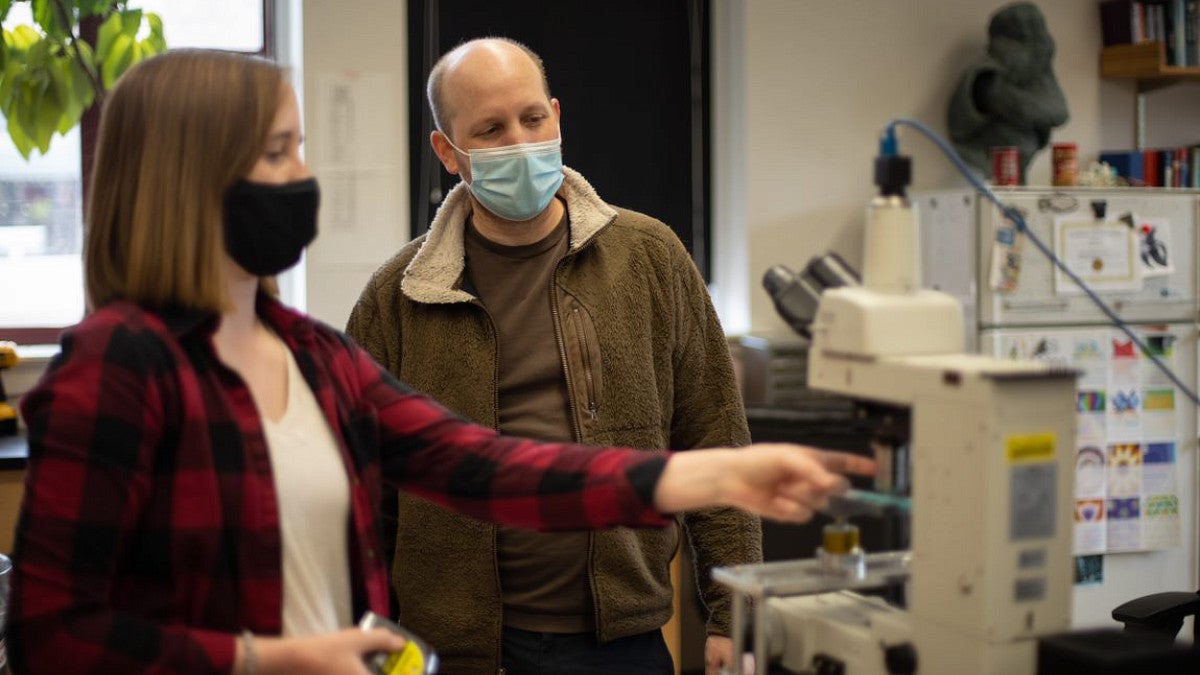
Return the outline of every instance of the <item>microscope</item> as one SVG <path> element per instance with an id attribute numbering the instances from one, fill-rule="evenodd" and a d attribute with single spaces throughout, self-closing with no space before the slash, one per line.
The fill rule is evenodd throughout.
<path id="1" fill-rule="evenodd" d="M 904 193 L 911 174 L 910 160 L 887 146 L 874 165 L 879 194 L 868 204 L 862 282 L 836 257 L 816 258 L 801 275 L 776 266 L 763 279 L 781 315 L 800 333 L 810 337 L 808 387 L 907 413 L 908 457 L 894 455 L 889 487 L 911 489 L 909 494 L 857 491 L 831 501 L 829 513 L 835 517 L 815 558 L 718 568 L 713 577 L 733 590 L 733 635 L 743 635 L 752 618 L 751 640 L 757 675 L 780 672 L 824 675 L 959 674 L 1016 675 L 1037 672 L 1038 638 L 1068 630 L 1071 612 L 1073 492 L 1076 372 L 1041 363 L 1009 361 L 964 353 L 962 309 L 953 296 L 921 288 L 918 221 Z M 864 553 L 847 518 L 887 507 L 910 509 L 911 550 Z M 860 590 L 903 585 L 904 609 Z"/>

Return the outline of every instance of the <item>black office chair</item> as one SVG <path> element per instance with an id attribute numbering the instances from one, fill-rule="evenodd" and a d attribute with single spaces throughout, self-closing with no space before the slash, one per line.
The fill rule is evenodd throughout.
<path id="1" fill-rule="evenodd" d="M 1196 675 L 1200 671 L 1200 620 L 1194 622 L 1193 644 L 1190 648 L 1176 643 L 1175 639 L 1186 617 L 1200 614 L 1200 593 L 1168 592 L 1149 595 L 1126 602 L 1112 611 L 1113 618 L 1124 624 L 1124 630 L 1106 629 L 1073 632 L 1047 637 L 1039 641 L 1038 656 L 1038 675 L 1115 675 L 1131 673 L 1153 673 L 1157 675 Z"/>
<path id="2" fill-rule="evenodd" d="M 1126 602 L 1113 610 L 1112 615 L 1114 619 L 1123 623 L 1127 632 L 1143 635 L 1157 635 L 1168 641 L 1174 641 L 1182 626 L 1185 618 L 1200 613 L 1200 590 L 1195 593 L 1181 592 L 1164 592 L 1145 596 Z M 1193 621 L 1193 643 L 1200 646 L 1200 621 Z"/>

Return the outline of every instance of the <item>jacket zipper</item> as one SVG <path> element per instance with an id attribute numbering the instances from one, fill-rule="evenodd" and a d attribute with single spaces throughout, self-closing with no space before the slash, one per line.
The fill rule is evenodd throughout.
<path id="1" fill-rule="evenodd" d="M 558 345 L 567 387 L 567 397 L 574 437 L 576 442 L 583 443 L 582 432 L 578 419 L 572 380 L 567 358 L 565 342 L 562 333 L 561 318 L 555 284 L 557 274 L 562 262 L 561 260 L 551 280 L 550 287 L 551 307 L 556 339 Z M 587 570 L 589 586 L 591 590 L 595 631 L 598 638 L 601 633 L 599 604 L 594 569 L 594 552 L 595 532 L 589 532 L 588 541 L 588 559 Z M 582 323 L 581 327 L 581 345 L 584 349 L 585 369 L 588 384 L 589 410 L 593 420 L 595 419 L 595 408 L 591 392 L 592 376 L 587 361 L 586 342 L 582 336 Z"/>
<path id="2" fill-rule="evenodd" d="M 499 381 L 499 347 L 495 322 L 484 304 L 476 298 L 473 302 L 484 314 L 488 321 L 491 331 L 491 336 L 493 340 L 493 351 L 494 355 L 493 364 L 492 412 L 493 413 L 492 424 L 492 428 L 498 431 L 500 422 L 499 417 L 498 385 Z"/>
<path id="3" fill-rule="evenodd" d="M 560 312 L 555 286 L 556 277 L 562 261 L 556 266 L 555 273 L 552 277 L 548 289 L 551 301 L 551 309 L 556 341 L 558 348 L 564 375 L 567 385 L 567 399 L 573 436 L 576 443 L 583 443 L 581 426 L 578 419 L 578 409 L 575 401 L 572 377 L 568 362 Z"/>
<path id="4" fill-rule="evenodd" d="M 499 410 L 498 393 L 499 371 L 499 346 L 496 336 L 495 322 L 486 307 L 480 300 L 476 299 L 473 303 L 481 309 L 488 320 L 492 330 L 494 354 L 493 365 L 493 421 L 492 428 L 499 432 Z M 491 549 L 494 577 L 497 589 L 501 588 L 498 567 L 498 531 L 496 525 L 491 525 Z M 496 637 L 496 653 L 497 675 L 506 675 L 506 670 L 503 666 L 502 646 L 503 636 L 503 624 L 501 620 Z M 501 614 L 502 612 L 502 597 L 501 599 Z"/>
<path id="5" fill-rule="evenodd" d="M 580 310 L 576 308 L 572 310 L 578 324 L 580 348 L 582 356 L 587 396 L 587 409 L 591 420 L 595 422 L 598 417 L 598 406 L 596 401 L 594 381 L 587 338 L 582 319 Z"/>
<path id="6" fill-rule="evenodd" d="M 588 542 L 588 563 L 587 568 L 588 580 L 592 595 L 594 630 L 597 641 L 599 641 L 602 635 L 597 583 L 594 570 L 595 531 L 589 531 Z"/>

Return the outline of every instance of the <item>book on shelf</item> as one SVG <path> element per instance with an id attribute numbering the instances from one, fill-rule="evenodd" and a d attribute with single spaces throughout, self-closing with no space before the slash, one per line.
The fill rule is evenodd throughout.
<path id="1" fill-rule="evenodd" d="M 1118 45 L 1160 42 L 1164 45 L 1165 66 L 1200 66 L 1200 0 L 1105 0 L 1099 4 L 1103 46 L 1108 47 Z"/>
<path id="2" fill-rule="evenodd" d="M 1100 9 L 1103 45 L 1108 46 L 1123 44 L 1134 44 L 1146 40 L 1146 33 L 1143 25 L 1145 13 L 1145 8 L 1142 3 L 1134 0 L 1106 0 L 1100 4 Z"/>
<path id="3" fill-rule="evenodd" d="M 1167 60 L 1168 65 L 1175 66 L 1181 66 L 1186 65 L 1185 37 L 1185 0 L 1165 0 L 1163 6 L 1165 39 Z"/>
<path id="4" fill-rule="evenodd" d="M 1185 0 L 1140 0 L 1145 4 L 1153 17 L 1148 35 L 1150 41 L 1164 42 L 1167 66 L 1181 66 L 1186 64 L 1185 37 L 1185 18 L 1186 4 Z"/>
<path id="5" fill-rule="evenodd" d="M 1191 67 L 1200 66 L 1200 42 L 1197 41 L 1200 33 L 1200 0 L 1186 0 L 1185 7 L 1185 32 L 1184 36 L 1185 52 L 1185 65 Z"/>
<path id="6" fill-rule="evenodd" d="M 1171 33 L 1168 43 L 1173 55 L 1172 64 L 1178 66 L 1186 66 L 1188 61 L 1186 46 L 1186 0 L 1173 0 L 1170 6 L 1169 14 L 1171 18 Z"/>
<path id="7" fill-rule="evenodd" d="M 1144 0 L 1144 4 L 1147 4 L 1148 22 L 1147 36 L 1150 41 L 1166 43 L 1167 35 L 1165 23 L 1164 9 L 1163 5 Z"/>
<path id="8" fill-rule="evenodd" d="M 1137 150 L 1114 150 L 1104 151 L 1099 154 L 1099 160 L 1109 165 L 1119 177 L 1126 179 L 1130 185 L 1152 187 L 1183 188 L 1200 188 L 1200 143 L 1186 146 Z"/>
<path id="9" fill-rule="evenodd" d="M 1169 183 L 1163 186 L 1176 188 L 1188 186 L 1184 162 L 1180 160 L 1182 156 L 1179 149 L 1175 149 L 1166 151 L 1170 159 L 1171 173 L 1171 179 Z"/>
<path id="10" fill-rule="evenodd" d="M 1107 164 L 1115 171 L 1118 176 L 1127 180 L 1132 184 L 1140 184 L 1144 183 L 1143 160 L 1143 152 L 1134 150 L 1135 151 L 1105 151 L 1100 153 L 1099 161 Z"/>

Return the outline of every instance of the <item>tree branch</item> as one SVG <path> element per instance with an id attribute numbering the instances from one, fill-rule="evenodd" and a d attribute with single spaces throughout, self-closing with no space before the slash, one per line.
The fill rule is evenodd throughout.
<path id="1" fill-rule="evenodd" d="M 70 45 L 76 58 L 92 86 L 95 95 L 93 105 L 97 105 L 101 103 L 104 97 L 105 91 L 98 74 L 84 58 L 78 44 L 79 39 L 72 28 L 74 23 L 69 12 L 64 0 L 51 0 L 69 38 Z"/>

